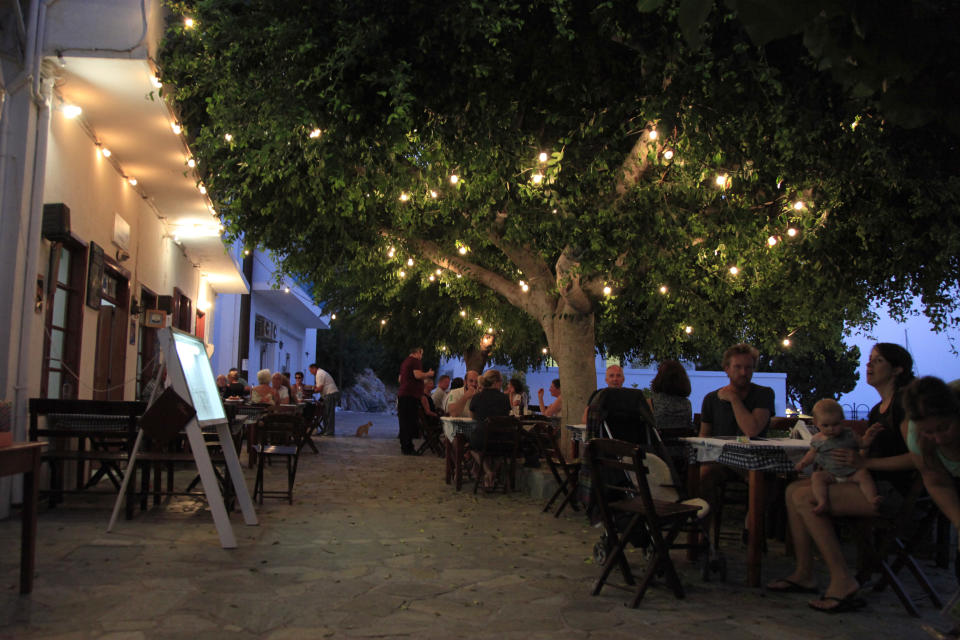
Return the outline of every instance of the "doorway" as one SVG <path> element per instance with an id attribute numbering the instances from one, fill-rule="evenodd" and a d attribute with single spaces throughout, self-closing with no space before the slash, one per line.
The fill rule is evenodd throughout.
<path id="1" fill-rule="evenodd" d="M 124 399 L 126 352 L 129 288 L 128 280 L 118 272 L 107 267 L 104 271 L 101 292 L 101 306 L 98 314 L 97 339 L 95 354 L 93 399 L 98 400 L 120 401 Z"/>

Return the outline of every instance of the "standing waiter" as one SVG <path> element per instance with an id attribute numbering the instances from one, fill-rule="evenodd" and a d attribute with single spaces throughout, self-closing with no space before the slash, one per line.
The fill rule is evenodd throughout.
<path id="1" fill-rule="evenodd" d="M 435 375 L 432 369 L 426 372 L 422 370 L 423 347 L 415 347 L 410 350 L 410 355 L 402 362 L 400 370 L 398 394 L 398 416 L 401 451 L 402 455 L 415 455 L 413 440 L 418 434 L 418 411 L 423 393 L 423 379 Z"/>

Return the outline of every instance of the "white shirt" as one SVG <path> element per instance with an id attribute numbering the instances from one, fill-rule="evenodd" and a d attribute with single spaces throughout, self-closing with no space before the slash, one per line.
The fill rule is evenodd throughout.
<path id="1" fill-rule="evenodd" d="M 432 391 L 431 398 L 435 406 L 440 409 L 445 410 L 445 402 L 449 391 L 438 387 Z"/>
<path id="2" fill-rule="evenodd" d="M 318 368 L 315 378 L 314 392 L 324 396 L 336 393 L 338 389 L 331 375 L 322 369 Z"/>
<path id="3" fill-rule="evenodd" d="M 443 408 L 446 413 L 450 414 L 450 406 L 454 403 L 461 399 L 466 389 L 465 386 L 451 391 L 447 394 Z M 466 402 L 462 411 L 454 417 L 464 417 L 471 418 L 472 414 L 469 409 L 469 402 Z"/>

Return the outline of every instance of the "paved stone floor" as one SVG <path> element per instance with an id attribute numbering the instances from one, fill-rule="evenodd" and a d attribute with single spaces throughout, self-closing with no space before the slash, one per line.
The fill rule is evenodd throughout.
<path id="1" fill-rule="evenodd" d="M 274 499 L 258 509 L 259 527 L 246 527 L 237 512 L 231 517 L 240 547 L 221 550 L 211 517 L 200 500 L 179 499 L 118 523 L 113 533 L 105 533 L 112 500 L 69 495 L 66 504 L 40 513 L 35 591 L 29 596 L 17 595 L 19 518 L 0 523 L 0 638 L 113 639 L 168 638 L 610 638 L 930 638 L 920 625 L 946 626 L 930 603 L 922 603 L 923 620 L 909 618 L 890 591 L 869 595 L 872 604 L 861 612 L 828 616 L 807 609 L 807 596 L 769 594 L 744 586 L 743 550 L 732 540 L 725 551 L 731 565 L 727 583 L 701 582 L 697 568 L 677 559 L 688 597 L 681 601 L 661 587 L 653 587 L 636 611 L 626 607 L 629 593 L 606 587 L 598 597 L 588 595 L 598 571 L 590 552 L 600 533 L 572 511 L 557 519 L 540 512 L 541 500 L 521 494 L 478 496 L 467 490 L 458 493 L 442 482 L 443 464 L 437 457 L 400 457 L 395 416 L 338 413 L 338 437 L 317 439 L 321 455 L 303 453 L 292 506 Z M 768 578 L 789 570 L 782 545 L 772 544 L 764 569 Z M 356 425 L 374 420 L 369 438 L 352 437 Z M 946 595 L 954 586 L 946 572 L 932 569 Z M 275 466 L 268 482 L 283 483 L 281 467 Z"/>

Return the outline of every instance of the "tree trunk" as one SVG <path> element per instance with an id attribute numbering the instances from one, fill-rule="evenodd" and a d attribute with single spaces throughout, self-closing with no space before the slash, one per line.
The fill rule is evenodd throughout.
<path id="1" fill-rule="evenodd" d="M 551 354 L 558 364 L 561 383 L 562 403 L 561 425 L 582 423 L 583 413 L 591 393 L 596 389 L 595 348 L 595 318 L 593 314 L 566 314 L 560 313 L 553 319 L 549 328 L 545 327 Z M 569 431 L 562 429 L 562 448 L 568 455 L 572 451 Z"/>

